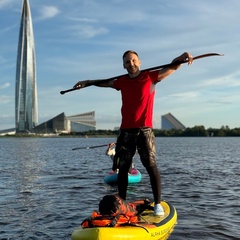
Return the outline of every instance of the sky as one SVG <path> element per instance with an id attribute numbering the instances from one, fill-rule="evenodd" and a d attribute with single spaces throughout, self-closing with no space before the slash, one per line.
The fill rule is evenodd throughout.
<path id="1" fill-rule="evenodd" d="M 149 68 L 169 63 L 176 57 L 186 51 L 195 56 L 207 53 L 219 53 L 225 55 L 205 58 L 197 60 L 191 65 L 184 64 L 177 71 L 157 85 L 155 99 L 153 124 L 155 128 L 161 128 L 161 116 L 170 112 L 182 123 L 187 127 L 192 127 L 201 125 L 206 128 L 220 128 L 225 125 L 232 129 L 240 127 L 240 70 L 239 66 L 240 48 L 240 0 L 150 0 L 70 0 L 29 0 L 33 24 L 36 56 L 39 125 L 63 112 L 68 116 L 91 111 L 95 111 L 96 129 L 112 129 L 119 126 L 121 122 L 121 93 L 111 88 L 101 88 L 93 86 L 61 95 L 60 91 L 72 88 L 79 80 L 108 78 L 127 73 L 122 65 L 122 54 L 127 50 L 131 49 L 137 51 L 141 60 L 141 69 Z M 0 130 L 15 127 L 15 81 L 18 38 L 22 6 L 22 0 L 0 0 Z"/>

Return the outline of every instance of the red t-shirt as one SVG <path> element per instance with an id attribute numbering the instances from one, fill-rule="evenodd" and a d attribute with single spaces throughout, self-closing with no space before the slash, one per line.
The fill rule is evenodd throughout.
<path id="1" fill-rule="evenodd" d="M 153 110 L 155 91 L 155 84 L 157 81 L 159 71 L 155 71 L 151 72 L 142 72 L 135 78 L 131 78 L 127 75 L 121 77 L 114 81 L 114 85 L 115 89 L 120 90 L 122 95 L 122 109 L 121 107 L 122 118 L 121 129 L 137 128 L 144 127 L 153 127 L 152 122 Z"/>

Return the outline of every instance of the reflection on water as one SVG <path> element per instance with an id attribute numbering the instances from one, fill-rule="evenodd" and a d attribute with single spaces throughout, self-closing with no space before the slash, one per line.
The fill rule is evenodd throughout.
<path id="1" fill-rule="evenodd" d="M 0 210 L 1 214 L 0 223 L 0 239 L 70 239 L 71 232 L 80 224 L 82 220 L 98 207 L 98 202 L 104 195 L 117 193 L 116 187 L 106 185 L 103 181 L 103 177 L 109 170 L 111 166 L 111 160 L 104 154 L 105 148 L 86 149 L 74 151 L 70 150 L 75 147 L 100 145 L 109 143 L 116 140 L 108 138 L 87 139 L 71 138 L 0 138 L 0 154 Z M 238 225 L 240 214 L 239 199 L 240 195 L 239 178 L 240 173 L 239 165 L 240 159 L 239 138 L 156 138 L 157 146 L 157 159 L 162 178 L 162 197 L 172 203 L 176 207 L 178 214 L 178 223 L 169 240 L 194 239 L 239 239 L 240 231 Z M 142 166 L 138 157 L 134 159 L 136 167 L 142 172 L 142 182 L 128 187 L 128 200 L 139 198 L 152 198 L 148 176 Z"/>

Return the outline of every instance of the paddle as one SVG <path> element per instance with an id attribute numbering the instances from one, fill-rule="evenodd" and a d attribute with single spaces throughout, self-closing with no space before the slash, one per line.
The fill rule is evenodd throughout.
<path id="1" fill-rule="evenodd" d="M 109 145 L 110 144 L 106 144 L 102 145 L 90 146 L 85 147 L 81 147 L 73 148 L 72 150 L 86 149 L 92 149 L 101 147 L 105 147 Z"/>
<path id="2" fill-rule="evenodd" d="M 149 68 L 142 70 L 142 72 L 147 71 L 151 71 L 158 70 L 162 68 L 169 67 L 185 63 L 189 62 L 187 60 L 185 61 L 178 61 L 171 63 L 154 67 Z M 202 58 L 214 56 L 223 56 L 223 54 L 213 53 L 207 53 L 209 54 L 205 54 L 193 57 L 193 60 L 196 60 Z M 128 74 L 123 74 L 125 75 L 121 75 L 106 79 L 101 79 L 93 81 L 96 83 L 96 81 L 110 81 L 126 75 Z M 79 90 L 81 88 L 72 88 L 70 89 L 64 90 L 59 93 L 62 94 L 62 95 L 68 92 L 75 91 L 75 90 Z"/>

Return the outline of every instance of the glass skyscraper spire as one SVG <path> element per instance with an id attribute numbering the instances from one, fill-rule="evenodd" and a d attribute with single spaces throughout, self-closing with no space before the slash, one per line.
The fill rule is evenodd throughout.
<path id="1" fill-rule="evenodd" d="M 17 60 L 16 72 L 15 105 L 15 114 L 16 128 L 16 132 L 31 132 L 37 124 L 38 120 L 38 111 L 37 96 L 36 73 L 35 50 L 34 39 L 31 15 L 29 1 L 27 0 L 23 0 L 21 21 L 20 26 L 18 47 Z"/>

